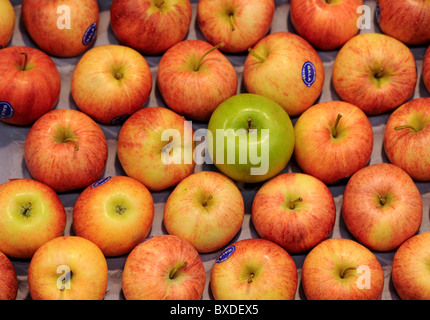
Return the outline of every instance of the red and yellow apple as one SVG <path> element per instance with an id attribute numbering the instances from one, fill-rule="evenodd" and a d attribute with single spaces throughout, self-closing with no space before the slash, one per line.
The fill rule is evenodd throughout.
<path id="1" fill-rule="evenodd" d="M 35 253 L 30 262 L 28 269 L 28 282 L 30 294 L 33 300 L 103 300 L 106 292 L 108 279 L 108 267 L 107 262 L 103 254 L 96 244 L 86 239 L 76 236 L 62 236 L 51 240 L 40 247 Z"/>
<path id="2" fill-rule="evenodd" d="M 122 121 L 127 117 L 143 107 L 148 100 L 152 89 L 152 76 L 148 65 L 144 57 L 136 51 L 129 47 L 117 45 L 102 45 L 93 48 L 86 52 L 77 64 L 72 76 L 71 92 L 74 100 L 80 110 L 99 122 L 107 124 L 116 124 Z"/>
<path id="3" fill-rule="evenodd" d="M 175 235 L 191 243 L 199 253 L 206 253 L 215 251 L 220 249 L 226 245 L 234 238 L 241 228 L 244 217 L 244 201 L 241 193 L 235 183 L 221 173 L 209 171 L 199 171 L 187 177 L 178 184 L 169 196 L 164 207 L 164 225 L 168 233 Z"/>
<path id="4" fill-rule="evenodd" d="M 203 263 L 201 257 L 192 245 L 188 242 L 174 235 L 157 235 L 146 240 L 134 248 L 128 256 L 125 263 L 122 278 L 122 291 L 127 300 L 197 300 L 201 299 L 205 287 L 206 279 L 206 275 Z"/>
<path id="5" fill-rule="evenodd" d="M 347 184 L 343 195 L 342 214 L 346 227 L 356 240 L 373 251 L 384 252 L 394 250 L 417 232 L 421 224 L 423 215 L 423 203 L 421 194 L 411 177 L 402 169 L 392 164 L 386 163 L 377 163 L 363 168 L 356 172 L 350 179 Z"/>
<path id="6" fill-rule="evenodd" d="M 20 46 L 13 46 L 0 50 L 0 93 L 0 120 L 6 123 L 17 125 L 27 125 L 31 124 L 41 116 L 55 107 L 59 99 L 61 88 L 61 80 L 60 75 L 54 62 L 47 54 L 35 48 Z"/>
<path id="7" fill-rule="evenodd" d="M 59 197 L 53 189 L 42 183 L 31 179 L 14 179 L 0 185 L 0 251 L 10 257 L 27 259 L 31 257 L 40 246 L 54 238 L 63 235 L 66 226 L 67 216 L 63 205 Z"/>
<path id="8" fill-rule="evenodd" d="M 24 157 L 27 169 L 33 178 L 46 184 L 58 192 L 63 192 L 85 188 L 99 179 L 105 169 L 108 152 L 107 142 L 104 133 L 95 121 L 81 111 L 70 109 L 56 109 L 45 114 L 32 125 L 27 135 L 24 146 Z"/>
<path id="9" fill-rule="evenodd" d="M 207 121 L 213 112 L 222 102 L 236 94 L 238 85 L 238 79 L 236 71 L 230 61 L 217 49 L 223 46 L 211 46 L 208 42 L 200 40 L 185 40 L 175 45 L 166 51 L 159 62 L 158 69 L 157 80 L 158 88 L 163 99 L 169 108 L 189 119 L 203 121 Z"/>
<path id="10" fill-rule="evenodd" d="M 97 0 L 64 0 L 60 1 L 42 0 L 22 0 L 22 18 L 25 27 L 30 36 L 40 49 L 50 55 L 61 57 L 74 57 L 79 55 L 86 51 L 95 41 L 97 35 L 99 24 L 99 8 Z"/>
<path id="11" fill-rule="evenodd" d="M 427 90 L 430 92 L 430 46 L 429 46 L 426 51 L 423 61 L 423 70 L 422 74 L 423 78 L 423 81 Z"/>
<path id="12" fill-rule="evenodd" d="M 110 9 L 110 15 L 112 31 L 120 43 L 135 49 L 143 54 L 154 55 L 162 53 L 175 44 L 181 41 L 186 37 L 191 23 L 192 11 L 190 0 L 171 0 L 167 1 L 161 0 L 113 0 Z"/>
<path id="13" fill-rule="evenodd" d="M 0 49 L 6 47 L 11 39 L 13 35 L 15 24 L 15 13 L 14 8 L 10 0 L 0 0 Z"/>
<path id="14" fill-rule="evenodd" d="M 152 195 L 144 185 L 136 180 L 126 176 L 109 176 L 96 182 L 81 192 L 76 201 L 73 208 L 73 228 L 76 235 L 88 239 L 97 245 L 101 250 L 105 256 L 117 256 L 129 253 L 134 247 L 144 240 L 149 233 L 152 225 L 154 214 L 154 205 Z"/>
<path id="15" fill-rule="evenodd" d="M 14 265 L 12 263 L 6 255 L 0 251 L 0 301 L 9 300 L 15 300 L 17 296 L 18 290 L 18 281 Z"/>

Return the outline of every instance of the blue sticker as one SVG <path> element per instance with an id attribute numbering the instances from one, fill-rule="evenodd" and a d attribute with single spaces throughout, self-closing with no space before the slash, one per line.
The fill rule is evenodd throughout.
<path id="1" fill-rule="evenodd" d="M 5 101 L 0 101 L 0 119 L 8 119 L 12 117 L 14 113 L 14 110 L 10 103 L 9 103 Z"/>
<path id="2" fill-rule="evenodd" d="M 216 260 L 216 263 L 220 263 L 227 260 L 233 253 L 235 250 L 235 246 L 233 245 L 228 246 L 230 247 L 225 248 Z"/>
<path id="3" fill-rule="evenodd" d="M 305 62 L 302 68 L 302 77 L 303 81 L 307 87 L 311 87 L 312 86 L 316 79 L 316 70 L 314 65 L 310 61 L 306 61 L 308 62 Z"/>
<path id="4" fill-rule="evenodd" d="M 104 184 L 111 179 L 111 176 L 109 176 L 107 177 L 102 179 L 92 184 L 91 187 L 92 188 L 98 187 Z"/>
<path id="5" fill-rule="evenodd" d="M 97 25 L 95 22 L 89 26 L 85 32 L 82 41 L 83 45 L 88 45 L 94 40 L 97 30 Z"/>
<path id="6" fill-rule="evenodd" d="M 129 114 L 125 114 L 118 116 L 114 118 L 111 120 L 111 124 L 115 125 L 117 124 L 121 124 L 131 115 Z"/>

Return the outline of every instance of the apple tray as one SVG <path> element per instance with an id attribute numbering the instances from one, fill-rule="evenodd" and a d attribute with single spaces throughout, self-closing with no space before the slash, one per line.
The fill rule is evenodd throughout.
<path id="1" fill-rule="evenodd" d="M 31 126 L 19 127 L 0 123 L 0 184 L 14 178 L 31 178 L 24 160 L 24 142 Z M 52 57 L 60 73 L 62 82 L 60 99 L 56 108 L 78 109 L 70 93 L 72 73 L 82 55 L 74 58 L 62 58 Z M 109 151 L 107 164 L 103 177 L 119 175 L 125 175 L 117 156 L 117 139 L 121 125 L 100 125 L 107 139 Z M 245 202 L 245 218 L 241 229 L 232 242 L 258 236 L 251 220 L 251 207 L 253 199 L 261 184 L 247 185 L 237 183 Z M 123 300 L 124 296 L 121 289 L 122 272 L 127 255 L 107 259 L 109 271 L 108 288 L 105 296 L 105 300 Z M 385 125 L 391 113 L 369 117 L 374 133 L 374 145 L 370 164 L 389 162 L 383 150 L 383 138 Z M 107 44 L 120 44 L 113 34 L 110 24 L 110 12 L 111 0 L 98 0 L 100 11 L 100 20 L 95 46 Z M 337 51 L 318 51 L 325 69 L 325 81 L 322 93 L 316 103 L 333 100 L 340 100 L 333 88 L 331 81 L 332 68 Z M 353 238 L 345 226 L 341 212 L 342 200 L 346 182 L 328 186 L 335 200 L 337 214 L 334 228 L 330 238 Z M 385 278 L 382 300 L 398 300 L 391 278 L 391 266 L 395 251 L 382 253 L 374 252 L 383 267 Z M 275 0 L 276 8 L 270 32 L 287 31 L 294 32 L 289 15 L 289 0 Z M 164 205 L 172 189 L 152 193 L 155 206 L 155 216 L 149 236 L 153 236 L 167 233 L 163 226 L 163 213 Z M 21 0 L 10 0 L 15 7 L 16 19 L 14 34 L 9 46 L 23 46 L 36 47 L 26 31 L 21 20 Z M 31 299 L 27 281 L 28 260 L 11 259 L 16 270 L 19 282 L 18 300 Z M 145 56 L 153 77 L 153 87 L 150 98 L 145 107 L 165 106 L 156 85 L 156 79 L 158 64 L 162 55 Z M 422 80 L 422 67 L 426 46 L 409 47 L 415 56 L 418 74 L 418 83 L 412 98 L 429 97 Z M 430 183 L 416 183 L 423 198 L 423 219 L 419 232 L 430 231 Z M 59 195 L 66 209 L 68 217 L 65 235 L 73 235 L 72 224 L 72 209 L 80 192 L 67 192 Z M 207 277 L 206 286 L 202 299 L 207 300 L 213 299 L 210 291 L 209 280 L 211 269 L 221 250 L 208 254 L 201 254 Z M 246 92 L 242 80 L 243 67 L 247 54 L 225 54 L 236 70 L 239 82 L 238 93 Z M 301 270 L 306 254 L 291 254 L 297 268 L 299 281 L 295 299 L 299 300 L 306 299 L 301 283 Z M 190 29 L 185 39 L 204 39 L 197 26 L 196 19 L 197 0 L 191 0 L 193 13 Z M 372 10 L 372 18 L 371 29 L 364 29 L 359 32 L 381 32 L 375 20 L 376 1 L 364 1 Z M 298 172 L 302 171 L 292 159 L 282 172 Z M 197 165 L 195 171 L 208 170 L 217 170 L 211 164 Z M 207 127 L 207 123 L 193 122 L 193 130 Z M 298 117 L 292 117 L 293 125 Z"/>

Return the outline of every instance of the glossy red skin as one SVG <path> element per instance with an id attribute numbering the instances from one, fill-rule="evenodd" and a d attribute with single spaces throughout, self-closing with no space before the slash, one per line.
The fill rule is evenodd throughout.
<path id="1" fill-rule="evenodd" d="M 0 119 L 3 122 L 16 125 L 27 125 L 32 123 L 41 116 L 55 107 L 58 101 L 61 89 L 61 80 L 60 75 L 53 60 L 46 54 L 38 49 L 22 46 L 6 47 L 0 51 L 0 101 L 5 101 L 11 105 L 13 109 L 13 113 L 12 117 Z M 21 70 L 24 64 L 25 58 L 22 53 L 27 53 L 27 59 L 26 70 Z"/>
<path id="2" fill-rule="evenodd" d="M 18 289 L 18 282 L 16 272 L 12 263 L 4 253 L 0 252 L 0 300 L 15 300 L 17 295 Z"/>

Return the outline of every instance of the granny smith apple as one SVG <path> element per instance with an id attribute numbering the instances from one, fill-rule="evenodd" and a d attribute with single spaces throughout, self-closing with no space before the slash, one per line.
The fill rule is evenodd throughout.
<path id="1" fill-rule="evenodd" d="M 294 147 L 294 130 L 290 117 L 280 105 L 268 98 L 256 94 L 244 93 L 234 96 L 224 101 L 215 109 L 208 123 L 208 151 L 215 166 L 223 173 L 235 181 L 253 183 L 264 181 L 274 176 L 284 169 L 292 155 Z"/>

